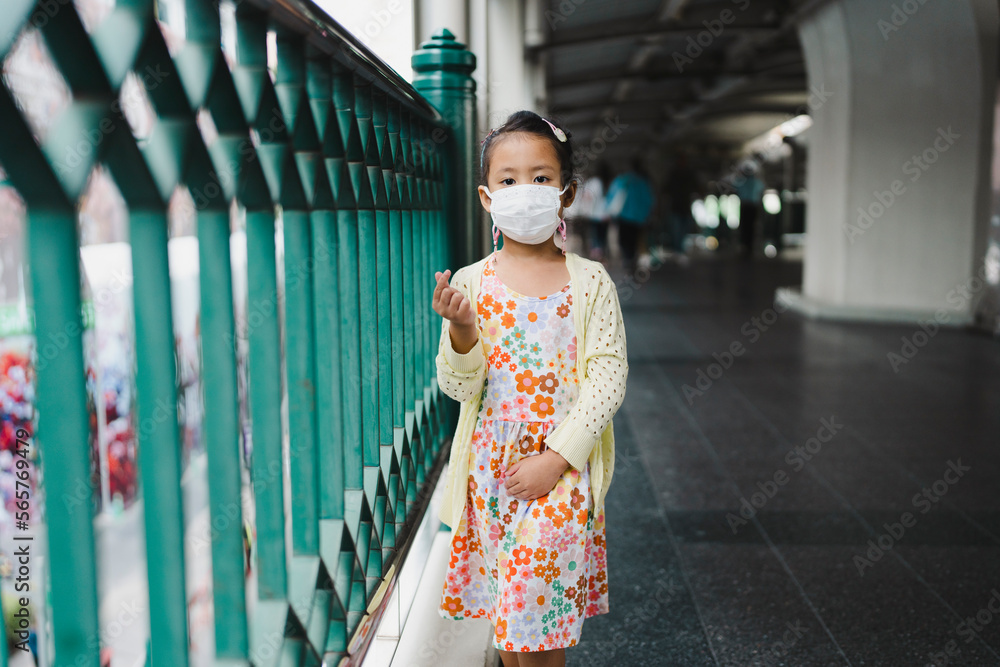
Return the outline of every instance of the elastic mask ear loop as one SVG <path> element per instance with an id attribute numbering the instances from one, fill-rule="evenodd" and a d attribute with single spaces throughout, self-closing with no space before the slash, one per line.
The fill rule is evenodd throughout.
<path id="1" fill-rule="evenodd" d="M 497 253 L 497 248 L 498 240 L 500 232 L 494 221 L 492 225 L 492 232 L 494 244 L 494 253 Z M 492 194 L 484 184 L 483 188 L 488 197 L 492 200 Z"/>
<path id="2" fill-rule="evenodd" d="M 562 254 L 565 255 L 566 253 L 566 229 L 567 225 L 564 219 L 560 217 L 560 224 L 558 228 L 561 236 L 562 242 Z M 560 197 L 569 189 L 569 183 L 559 193 Z"/>

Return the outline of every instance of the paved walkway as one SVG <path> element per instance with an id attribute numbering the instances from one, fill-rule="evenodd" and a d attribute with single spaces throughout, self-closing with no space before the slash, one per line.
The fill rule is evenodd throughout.
<path id="1" fill-rule="evenodd" d="M 958 330 L 938 330 L 906 364 L 894 369 L 887 356 L 921 329 L 911 325 L 873 325 L 811 320 L 772 308 L 775 287 L 801 284 L 800 262 L 703 259 L 682 267 L 667 263 L 631 288 L 613 271 L 625 313 L 631 370 L 625 402 L 615 421 L 618 457 L 607 506 L 611 613 L 587 620 L 581 644 L 567 651 L 568 665 L 908 665 L 1000 665 L 1000 341 Z"/>

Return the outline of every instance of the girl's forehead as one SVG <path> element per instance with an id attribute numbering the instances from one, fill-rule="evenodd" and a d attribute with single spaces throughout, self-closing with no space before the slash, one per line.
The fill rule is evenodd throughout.
<path id="1" fill-rule="evenodd" d="M 501 167 L 534 166 L 542 164 L 546 164 L 558 169 L 560 165 L 558 155 L 551 141 L 533 134 L 524 132 L 514 132 L 501 135 L 494 140 L 491 153 L 491 171 Z"/>

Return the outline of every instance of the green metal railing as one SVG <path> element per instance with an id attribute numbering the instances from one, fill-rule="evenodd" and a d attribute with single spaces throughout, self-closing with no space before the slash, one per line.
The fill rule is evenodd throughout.
<path id="1" fill-rule="evenodd" d="M 103 164 L 127 203 L 133 263 L 139 467 L 144 510 L 150 617 L 149 664 L 178 667 L 189 664 L 181 469 L 168 254 L 167 205 L 178 186 L 197 194 L 205 442 L 207 452 L 216 656 L 218 664 L 314 665 L 356 654 L 348 645 L 395 567 L 440 466 L 456 412 L 436 387 L 434 362 L 440 318 L 430 308 L 434 271 L 469 261 L 451 254 L 447 229 L 460 223 L 445 202 L 473 189 L 454 158 L 469 151 L 471 118 L 445 118 L 408 84 L 308 2 L 251 0 L 222 4 L 235 18 L 235 52 L 224 57 L 219 5 L 211 0 L 184 0 L 184 44 L 167 46 L 154 0 L 117 0 L 114 10 L 88 32 L 72 0 L 6 0 L 0 16 L 0 57 L 5 57 L 23 30 L 39 30 L 71 92 L 71 101 L 42 141 L 35 139 L 24 111 L 7 85 L 0 86 L 0 165 L 27 205 L 28 251 L 37 341 L 63 341 L 37 375 L 37 445 L 43 461 L 56 666 L 98 667 L 99 626 L 93 507 L 60 501 L 91 480 L 81 315 L 77 206 L 93 169 Z M 256 595 L 249 596 L 244 578 L 236 356 L 230 241 L 230 207 L 245 211 L 248 286 L 249 400 L 253 440 L 252 473 L 256 521 Z M 155 85 L 145 85 L 156 123 L 148 138 L 136 139 L 117 102 L 128 72 L 156 73 Z M 103 135 L 75 166 L 56 165 L 69 148 L 90 140 L 97 127 Z M 290 467 L 291 514 L 284 512 L 284 466 Z M 276 257 L 275 232 L 279 217 L 284 247 L 283 266 Z M 287 386 L 288 423 L 281 422 L 282 386 Z M 284 309 L 279 302 L 279 271 L 283 271 Z"/>

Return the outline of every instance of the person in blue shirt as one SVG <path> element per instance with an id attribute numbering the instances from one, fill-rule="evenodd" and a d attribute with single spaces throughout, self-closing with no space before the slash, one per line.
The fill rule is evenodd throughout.
<path id="1" fill-rule="evenodd" d="M 637 266 L 637 253 L 640 240 L 654 203 L 653 189 L 640 157 L 634 157 L 631 162 L 631 170 L 616 177 L 612 182 L 606 196 L 607 213 L 617 226 L 625 268 L 628 273 L 635 273 Z"/>

